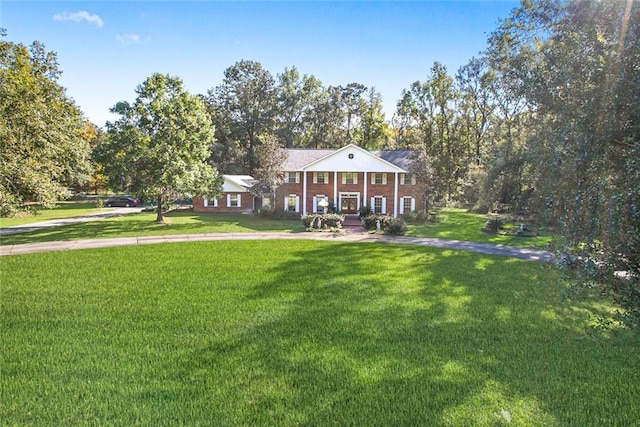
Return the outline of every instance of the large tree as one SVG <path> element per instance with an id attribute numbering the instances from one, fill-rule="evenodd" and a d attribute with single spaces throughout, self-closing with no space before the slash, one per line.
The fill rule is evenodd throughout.
<path id="1" fill-rule="evenodd" d="M 85 124 L 80 111 L 58 83 L 60 72 L 55 53 L 46 51 L 42 43 L 34 42 L 28 49 L 25 45 L 4 41 L 5 31 L 0 31 L 0 98 L 0 215 L 8 215 L 25 208 L 25 202 L 36 202 L 46 207 L 52 206 L 56 201 L 66 198 L 69 194 L 68 187 L 85 181 L 91 170 L 89 160 L 90 148 L 84 134 Z"/>
<path id="2" fill-rule="evenodd" d="M 157 222 L 163 222 L 163 205 L 168 197 L 197 195 L 212 198 L 220 195 L 221 181 L 218 171 L 207 163 L 214 132 L 210 117 L 202 100 L 184 90 L 180 78 L 155 73 L 136 88 L 137 98 L 132 104 L 123 101 L 116 104 L 111 111 L 122 116 L 116 121 L 107 123 L 107 137 L 105 143 L 98 150 L 105 166 L 105 170 L 113 184 L 120 185 L 141 196 L 154 197 L 157 202 Z"/>
<path id="3" fill-rule="evenodd" d="M 498 73 L 503 83 L 501 93 L 509 95 L 512 106 L 519 98 L 530 112 L 526 126 L 514 116 L 504 119 L 517 119 L 510 123 L 511 140 L 523 134 L 522 127 L 527 129 L 524 160 L 529 163 L 539 209 L 562 223 L 566 250 L 578 254 L 597 283 L 609 283 L 628 310 L 640 322 L 640 163 L 638 159 L 640 138 L 640 3 L 630 1 L 561 1 L 527 1 L 492 34 L 487 54 L 491 65 Z M 613 272 L 623 270 L 629 273 L 622 283 Z"/>
<path id="4" fill-rule="evenodd" d="M 273 133 L 276 102 L 275 81 L 270 73 L 258 62 L 242 60 L 225 70 L 222 85 L 208 91 L 208 100 L 211 109 L 218 111 L 216 117 L 229 134 L 224 137 L 242 151 L 240 156 L 245 172 L 253 173 L 257 166 L 255 154 L 256 147 L 260 144 L 260 136 Z"/>
<path id="5" fill-rule="evenodd" d="M 283 164 L 287 160 L 288 152 L 279 142 L 275 136 L 268 135 L 262 138 L 263 142 L 256 150 L 256 157 L 258 166 L 254 173 L 254 177 L 257 181 L 252 190 L 255 194 L 261 197 L 268 197 L 270 202 L 269 206 L 271 211 L 276 211 L 276 190 L 283 182 L 284 177 Z"/>

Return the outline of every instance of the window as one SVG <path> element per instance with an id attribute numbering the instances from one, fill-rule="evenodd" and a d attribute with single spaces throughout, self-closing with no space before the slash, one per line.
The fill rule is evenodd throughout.
<path id="1" fill-rule="evenodd" d="M 357 173 L 353 172 L 343 172 L 342 175 L 342 184 L 356 184 L 358 183 L 357 178 Z"/>
<path id="2" fill-rule="evenodd" d="M 298 203 L 299 197 L 294 194 L 290 194 L 286 199 L 285 210 L 291 212 L 298 212 Z"/>
<path id="3" fill-rule="evenodd" d="M 411 212 L 415 210 L 415 199 L 412 197 L 406 196 L 402 198 L 400 208 L 400 214 L 403 214 Z"/>
<path id="4" fill-rule="evenodd" d="M 320 202 L 325 199 L 328 203 L 328 198 L 324 195 L 316 195 L 313 200 L 313 211 L 317 213 L 324 213 L 324 208 L 320 206 Z"/>
<path id="5" fill-rule="evenodd" d="M 209 200 L 205 198 L 204 201 L 204 207 L 218 207 L 218 200 L 216 199 Z"/>
<path id="6" fill-rule="evenodd" d="M 299 183 L 299 172 L 285 172 L 285 182 L 288 183 Z"/>
<path id="7" fill-rule="evenodd" d="M 385 173 L 372 173 L 371 176 L 371 184 L 376 185 L 386 185 L 387 183 L 387 174 Z"/>
<path id="8" fill-rule="evenodd" d="M 402 174 L 401 173 L 400 184 L 403 185 L 414 185 L 416 184 L 416 180 L 415 175 L 406 173 Z"/>
<path id="9" fill-rule="evenodd" d="M 241 207 L 241 195 L 239 194 L 227 194 L 227 207 Z"/>
<path id="10" fill-rule="evenodd" d="M 329 173 L 327 172 L 314 172 L 313 175 L 313 183 L 316 184 L 327 184 L 329 181 Z"/>
<path id="11" fill-rule="evenodd" d="M 382 214 L 386 213 L 386 201 L 385 197 L 381 196 L 376 196 L 372 197 L 371 205 L 373 208 L 375 214 Z"/>

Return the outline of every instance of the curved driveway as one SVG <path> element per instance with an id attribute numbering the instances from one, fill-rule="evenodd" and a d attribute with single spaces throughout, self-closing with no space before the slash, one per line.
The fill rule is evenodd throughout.
<path id="1" fill-rule="evenodd" d="M 236 233 L 192 234 L 93 239 L 69 241 L 60 241 L 0 246 L 0 256 L 26 254 L 31 253 L 122 246 L 194 241 L 239 240 L 288 240 L 299 239 L 325 241 L 364 242 L 369 242 L 403 244 L 443 248 L 510 257 L 541 262 L 549 262 L 553 260 L 553 253 L 546 251 L 492 244 L 430 238 L 422 238 L 402 236 L 394 236 L 360 233 L 326 233 L 304 232 L 297 233 L 277 232 L 267 232 L 263 233 Z"/>

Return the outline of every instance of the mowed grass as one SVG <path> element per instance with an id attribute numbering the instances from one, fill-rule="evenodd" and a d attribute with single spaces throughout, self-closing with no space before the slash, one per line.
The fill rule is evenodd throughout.
<path id="1" fill-rule="evenodd" d="M 433 248 L 387 245 L 300 241 L 221 241 L 140 246 L 1 257 L 1 301 L 0 419 L 4 425 L 337 425 L 566 426 L 635 425 L 640 418 L 640 364 L 638 340 L 623 330 L 603 331 L 594 327 L 594 316 L 607 316 L 614 307 L 599 299 L 567 300 L 561 275 L 550 265 Z"/>
<path id="2" fill-rule="evenodd" d="M 550 245 L 554 236 L 546 229 L 535 228 L 539 235 L 535 237 L 523 237 L 483 233 L 482 228 L 490 215 L 476 214 L 463 209 L 449 208 L 443 208 L 438 211 L 438 221 L 432 224 L 410 225 L 407 235 L 418 237 L 426 237 L 499 244 L 511 246 L 545 249 Z M 514 223 L 506 223 L 505 228 L 517 228 L 520 224 Z"/>
<path id="3" fill-rule="evenodd" d="M 0 244 L 7 245 L 51 241 L 61 241 L 85 239 L 161 235 L 190 234 L 223 233 L 261 232 L 274 231 L 303 231 L 304 228 L 300 220 L 272 220 L 253 215 L 244 214 L 200 214 L 189 211 L 175 211 L 165 215 L 165 223 L 159 224 L 155 222 L 156 213 L 136 213 L 88 222 L 67 225 L 37 230 L 25 233 L 3 236 Z"/>
<path id="4" fill-rule="evenodd" d="M 37 209 L 35 213 L 23 213 L 11 218 L 0 217 L 0 227 L 5 227 L 29 224 L 44 221 L 81 216 L 92 213 L 101 212 L 108 212 L 114 210 L 110 208 L 96 208 L 95 202 L 59 202 L 54 208 L 48 209 L 43 208 L 35 204 L 33 208 Z"/>

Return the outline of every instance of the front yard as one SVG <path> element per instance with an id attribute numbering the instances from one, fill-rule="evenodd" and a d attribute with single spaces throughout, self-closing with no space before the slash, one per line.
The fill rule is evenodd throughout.
<path id="1" fill-rule="evenodd" d="M 1 257 L 0 316 L 0 418 L 5 425 L 452 425 L 578 426 L 634 425 L 640 417 L 640 364 L 638 339 L 625 330 L 599 321 L 607 318 L 616 307 L 600 297 L 569 298 L 565 281 L 553 266 L 484 255 L 422 247 L 302 241 L 228 241 L 140 246 Z"/>

